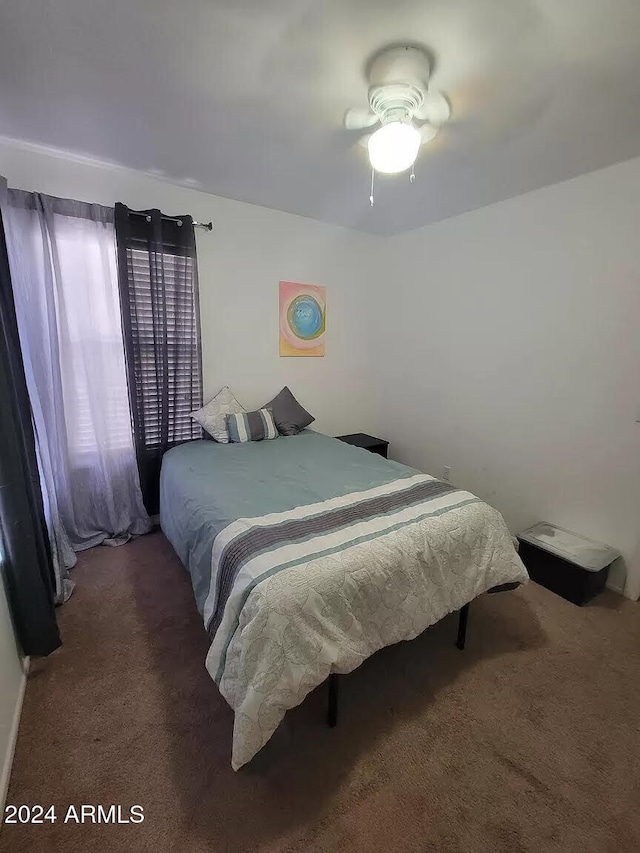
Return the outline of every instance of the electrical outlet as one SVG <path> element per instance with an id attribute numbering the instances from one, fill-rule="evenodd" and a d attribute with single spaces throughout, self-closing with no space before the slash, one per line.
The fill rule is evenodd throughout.
<path id="1" fill-rule="evenodd" d="M 451 481 L 450 480 L 451 471 L 451 467 L 449 466 L 444 466 L 443 473 L 443 480 L 447 482 Z"/>

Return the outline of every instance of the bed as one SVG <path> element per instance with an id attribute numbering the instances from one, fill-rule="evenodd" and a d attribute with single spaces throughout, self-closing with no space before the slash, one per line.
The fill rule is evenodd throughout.
<path id="1" fill-rule="evenodd" d="M 484 591 L 528 580 L 501 514 L 475 496 L 408 467 L 307 429 L 298 435 L 268 441 L 230 444 L 201 440 L 174 447 L 163 456 L 160 487 L 160 526 L 190 574 L 195 598 L 211 642 L 205 666 L 235 713 L 231 764 L 236 770 L 248 762 L 270 738 L 288 710 L 298 705 L 311 690 L 336 673 L 348 673 L 381 647 L 413 638 L 447 614 L 462 608 Z"/>

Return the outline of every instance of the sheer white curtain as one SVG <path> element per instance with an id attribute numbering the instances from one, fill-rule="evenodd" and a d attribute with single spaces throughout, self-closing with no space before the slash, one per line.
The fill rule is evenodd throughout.
<path id="1" fill-rule="evenodd" d="M 150 522 L 142 501 L 131 429 L 117 279 L 113 209 L 9 189 L 3 213 L 21 343 L 34 422 L 47 516 L 57 574 L 57 601 L 66 600 L 73 587 L 66 570 L 75 562 L 75 552 L 101 543 L 120 544 L 150 529 Z"/>

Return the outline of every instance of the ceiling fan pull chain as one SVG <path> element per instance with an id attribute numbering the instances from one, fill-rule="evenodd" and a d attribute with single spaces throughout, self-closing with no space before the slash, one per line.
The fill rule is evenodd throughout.
<path id="1" fill-rule="evenodd" d="M 371 181 L 370 196 L 369 198 L 370 202 L 370 206 L 373 207 L 374 205 L 374 178 L 375 172 L 374 168 L 372 168 L 371 173 Z"/>
<path id="2" fill-rule="evenodd" d="M 410 183 L 412 183 L 413 184 L 415 180 L 415 163 L 411 166 Z"/>

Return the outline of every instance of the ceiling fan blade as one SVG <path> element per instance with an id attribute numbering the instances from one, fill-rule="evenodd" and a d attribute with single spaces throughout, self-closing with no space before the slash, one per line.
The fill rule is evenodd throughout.
<path id="1" fill-rule="evenodd" d="M 448 121 L 451 115 L 451 108 L 449 103 L 445 96 L 440 92 L 431 88 L 427 93 L 422 106 L 419 110 L 414 113 L 414 117 L 419 120 L 427 120 L 431 125 L 439 126 Z"/>
<path id="2" fill-rule="evenodd" d="M 424 122 L 418 129 L 420 133 L 422 140 L 421 144 L 423 145 L 429 142 L 437 135 L 439 131 L 439 127 L 428 122 Z"/>
<path id="3" fill-rule="evenodd" d="M 344 122 L 345 128 L 349 130 L 364 129 L 372 126 L 378 122 L 378 116 L 368 108 L 353 107 L 346 111 L 344 118 Z"/>

